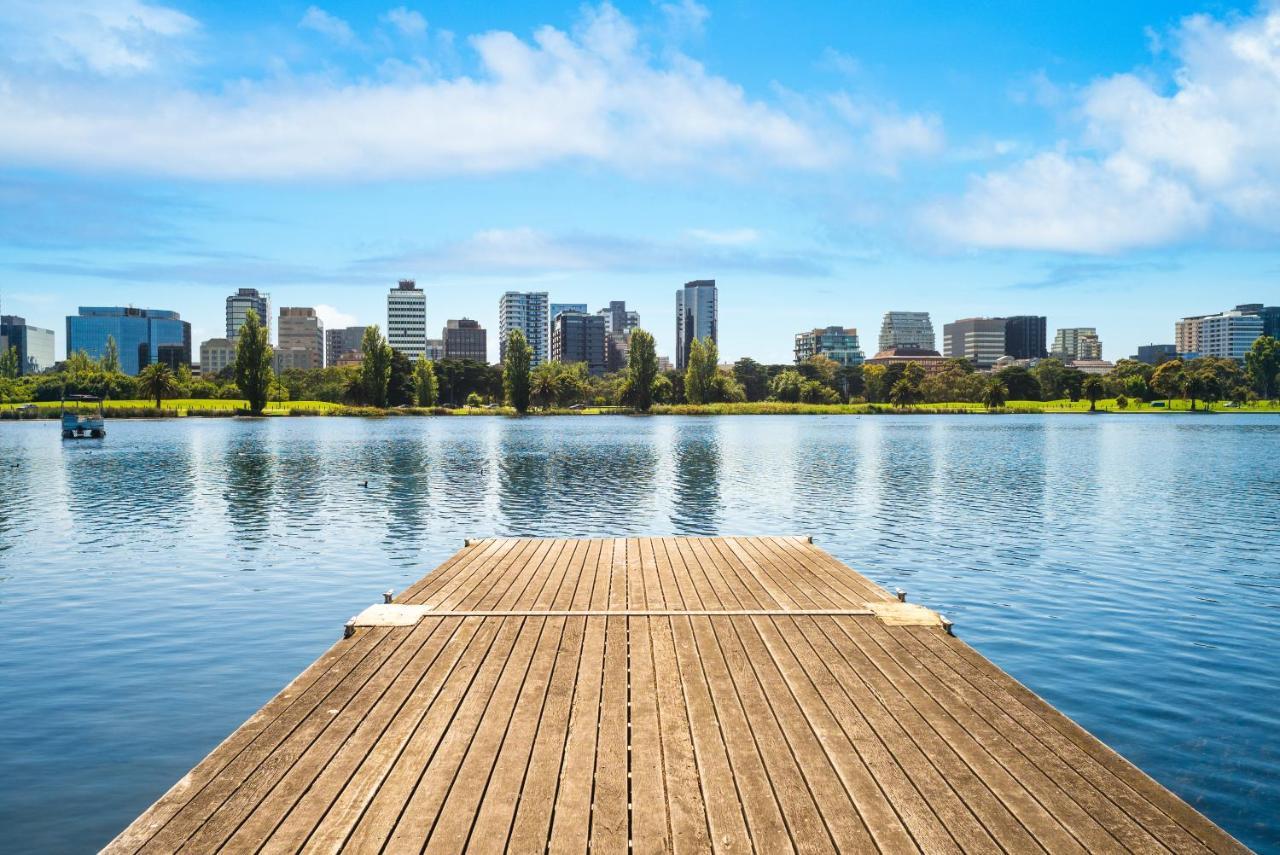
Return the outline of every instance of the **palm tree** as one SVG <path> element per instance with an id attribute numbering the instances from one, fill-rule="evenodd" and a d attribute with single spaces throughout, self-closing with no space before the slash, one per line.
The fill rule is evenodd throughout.
<path id="1" fill-rule="evenodd" d="M 1096 402 L 1102 395 L 1104 391 L 1104 384 L 1100 377 L 1092 375 L 1083 380 L 1082 391 L 1084 395 L 1090 402 L 1090 412 L 1096 412 Z"/>
<path id="2" fill-rule="evenodd" d="M 1004 405 L 1008 394 L 1008 389 L 1006 385 L 999 380 L 992 378 L 983 389 L 982 402 L 988 410 L 996 409 Z"/>
<path id="3" fill-rule="evenodd" d="M 163 398 L 177 393 L 178 385 L 175 375 L 166 363 L 153 363 L 144 367 L 138 376 L 138 389 L 149 398 L 155 398 L 157 410 L 161 408 Z"/>

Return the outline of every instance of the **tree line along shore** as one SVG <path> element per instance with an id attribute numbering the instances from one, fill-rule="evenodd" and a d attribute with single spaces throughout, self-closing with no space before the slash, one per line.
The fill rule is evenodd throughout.
<path id="1" fill-rule="evenodd" d="M 645 330 L 633 331 L 627 367 L 616 373 L 592 377 L 584 364 L 547 362 L 532 366 L 532 352 L 520 331 L 510 333 L 503 366 L 463 360 L 412 361 L 390 347 L 376 325 L 366 330 L 360 365 L 274 373 L 266 329 L 252 312 L 240 332 L 235 364 L 216 376 L 194 377 L 186 366 L 148 365 L 135 378 L 122 373 L 110 342 L 101 361 L 75 352 L 54 372 L 18 377 L 12 354 L 0 354 L 0 418 L 53 415 L 65 395 L 84 394 L 102 397 L 113 417 L 277 415 L 419 415 L 652 413 L 657 414 L 834 414 L 1008 412 L 1023 413 L 1211 411 L 1224 408 L 1249 412 L 1280 412 L 1280 342 L 1264 335 L 1255 342 L 1243 363 L 1217 358 L 1174 359 L 1157 366 L 1121 359 L 1107 375 L 1087 375 L 1052 358 L 1041 360 L 1034 367 L 1010 366 L 991 374 L 980 373 L 965 359 L 948 360 L 939 372 L 927 373 L 918 363 L 844 366 L 820 354 L 796 365 L 769 365 L 745 357 L 727 367 L 719 364 L 718 348 L 713 340 L 693 341 L 686 370 L 659 372 L 653 336 Z"/>

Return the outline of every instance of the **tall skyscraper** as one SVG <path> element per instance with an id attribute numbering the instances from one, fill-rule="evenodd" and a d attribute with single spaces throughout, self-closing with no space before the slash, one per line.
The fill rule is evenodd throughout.
<path id="1" fill-rule="evenodd" d="M 253 288 L 240 288 L 237 293 L 226 298 L 226 338 L 234 341 L 238 338 L 240 329 L 244 324 L 248 310 L 252 309 L 257 313 L 260 324 L 267 327 L 269 341 L 271 323 L 270 296 Z"/>
<path id="2" fill-rule="evenodd" d="M 55 335 L 53 330 L 28 325 L 24 317 L 6 315 L 0 317 L 0 353 L 8 352 L 10 348 L 17 349 L 19 375 L 33 375 L 53 367 L 55 363 Z"/>
<path id="3" fill-rule="evenodd" d="M 1050 355 L 1065 361 L 1078 360 L 1096 360 L 1102 358 L 1102 346 L 1096 328 L 1059 328 L 1056 332 Z"/>
<path id="4" fill-rule="evenodd" d="M 1005 355 L 1005 318 L 966 318 L 944 325 L 944 356 L 948 358 L 967 358 L 979 368 L 991 368 L 1001 356 Z"/>
<path id="5" fill-rule="evenodd" d="M 1039 359 L 1047 357 L 1047 318 L 1043 316 L 1013 316 L 1005 319 L 1005 354 L 1016 359 Z"/>
<path id="6" fill-rule="evenodd" d="M 860 348 L 857 328 L 846 328 L 836 325 L 800 333 L 795 336 L 794 354 L 797 365 L 816 355 L 822 354 L 844 366 L 860 365 L 864 362 L 864 354 Z"/>
<path id="7" fill-rule="evenodd" d="M 537 365 L 548 360 L 549 350 L 549 308 L 547 292 L 518 292 L 510 291 L 501 296 L 499 306 L 500 361 L 505 361 L 506 344 L 510 331 L 519 329 L 532 349 L 532 365 Z"/>
<path id="8" fill-rule="evenodd" d="M 79 307 L 79 315 L 66 317 L 68 354 L 83 351 L 94 359 L 101 359 L 106 351 L 108 338 L 115 339 L 122 371 L 134 376 L 144 367 L 154 362 L 164 362 L 172 367 L 191 363 L 192 344 L 190 323 L 182 321 L 178 312 L 128 307 Z"/>
<path id="9" fill-rule="evenodd" d="M 414 280 L 400 280 L 396 288 L 390 290 L 387 301 L 387 340 L 392 349 L 401 352 L 412 362 L 424 355 L 427 335 L 426 328 L 426 297 L 424 292 L 417 287 Z"/>
<path id="10" fill-rule="evenodd" d="M 338 365 L 341 358 L 346 354 L 360 351 L 366 326 L 352 326 L 343 328 L 333 328 L 325 331 L 325 367 L 333 367 Z"/>
<path id="11" fill-rule="evenodd" d="M 885 351 L 900 347 L 927 350 L 936 350 L 934 329 L 928 312 L 904 311 L 892 311 L 884 313 L 878 342 L 878 351 Z"/>
<path id="12" fill-rule="evenodd" d="M 1272 306 L 1268 307 L 1261 304 L 1244 304 L 1235 306 L 1235 310 L 1244 314 L 1255 315 L 1263 320 L 1263 335 L 1280 339 L 1280 306 Z"/>
<path id="13" fill-rule="evenodd" d="M 695 280 L 686 283 L 676 294 L 676 351 L 677 369 L 682 371 L 686 368 L 690 350 L 693 340 L 709 338 L 718 344 L 718 291 L 715 280 Z"/>
<path id="14" fill-rule="evenodd" d="M 606 338 L 606 327 L 605 318 L 598 314 L 588 314 L 584 312 L 561 312 L 552 323 L 551 360 L 567 363 L 586 362 L 589 375 L 604 375 L 607 365 Z"/>
<path id="15" fill-rule="evenodd" d="M 325 339 L 323 324 L 312 307 L 281 307 L 279 316 L 278 339 L 275 355 L 278 371 L 289 368 L 304 369 L 317 369 L 323 367 Z"/>
<path id="16" fill-rule="evenodd" d="M 469 360 L 487 364 L 487 332 L 477 321 L 470 319 L 449 319 L 442 333 L 444 358 L 451 360 Z"/>

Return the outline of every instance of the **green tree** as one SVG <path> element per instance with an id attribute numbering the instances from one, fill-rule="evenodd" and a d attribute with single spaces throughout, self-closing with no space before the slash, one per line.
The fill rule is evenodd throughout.
<path id="1" fill-rule="evenodd" d="M 439 395 L 438 382 L 432 362 L 421 355 L 414 366 L 414 381 L 416 404 L 421 407 L 431 407 L 437 404 Z"/>
<path id="2" fill-rule="evenodd" d="M 794 403 L 800 401 L 803 384 L 806 382 L 801 374 L 793 369 L 787 369 L 774 376 L 769 385 L 769 390 L 772 397 L 782 402 Z"/>
<path id="3" fill-rule="evenodd" d="M 889 398 L 890 403 L 899 408 L 909 407 L 918 400 L 918 391 L 909 378 L 905 376 L 896 382 L 890 391 Z"/>
<path id="4" fill-rule="evenodd" d="M 103 355 L 100 360 L 100 364 L 103 371 L 109 373 L 119 373 L 121 369 L 118 344 L 114 336 L 108 336 Z"/>
<path id="5" fill-rule="evenodd" d="M 986 383 L 983 389 L 981 402 L 988 410 L 992 410 L 1002 407 L 1005 403 L 1008 397 L 1008 388 L 999 379 L 991 378 Z"/>
<path id="6" fill-rule="evenodd" d="M 1096 375 L 1090 375 L 1084 379 L 1082 386 L 1082 394 L 1090 403 L 1090 412 L 1096 412 L 1096 403 L 1103 395 L 1105 391 L 1105 386 L 1102 378 Z"/>
<path id="7" fill-rule="evenodd" d="M 648 412 L 653 402 L 654 383 L 658 375 L 658 363 L 654 338 L 651 333 L 642 329 L 635 329 L 630 333 L 627 373 L 626 381 L 629 388 L 630 404 L 642 412 Z"/>
<path id="8" fill-rule="evenodd" d="M 717 371 L 718 349 L 713 339 L 709 338 L 703 339 L 694 339 L 691 343 L 684 381 L 685 398 L 691 404 L 711 403 L 716 392 L 713 385 Z"/>
<path id="9" fill-rule="evenodd" d="M 1030 370 L 1019 365 L 1013 365 L 1002 369 L 995 374 L 1009 391 L 1009 397 L 1013 400 L 1028 400 L 1033 401 L 1040 400 L 1041 386 Z"/>
<path id="10" fill-rule="evenodd" d="M 520 413 L 525 413 L 529 408 L 531 386 L 530 369 L 532 358 L 532 349 L 528 344 L 522 331 L 514 328 L 509 334 L 506 344 L 503 371 L 503 386 L 507 402 Z"/>
<path id="11" fill-rule="evenodd" d="M 391 366 L 394 353 L 381 332 L 377 324 L 366 327 L 361 344 L 362 356 L 360 381 L 363 403 L 374 407 L 385 408 L 388 404 L 391 375 Z"/>
<path id="12" fill-rule="evenodd" d="M 388 387 L 387 405 L 392 407 L 413 406 L 416 397 L 413 365 L 403 353 L 393 349 L 389 374 Z"/>
<path id="13" fill-rule="evenodd" d="M 1245 355 L 1245 365 L 1249 382 L 1260 397 L 1269 400 L 1280 398 L 1280 340 L 1264 335 L 1255 340 L 1249 351 Z"/>
<path id="14" fill-rule="evenodd" d="M 743 388 L 748 401 L 762 401 L 769 393 L 769 379 L 763 365 L 748 357 L 743 357 L 735 362 L 733 368 L 734 377 Z"/>
<path id="15" fill-rule="evenodd" d="M 12 346 L 0 354 L 0 378 L 9 379 L 14 379 L 18 377 L 20 373 L 20 363 L 19 354 L 16 346 Z"/>
<path id="16" fill-rule="evenodd" d="M 1068 396 L 1067 383 L 1067 370 L 1061 360 L 1056 358 L 1041 359 L 1031 372 L 1040 386 L 1040 399 L 1046 401 L 1056 400 Z"/>
<path id="17" fill-rule="evenodd" d="M 154 398 L 156 402 L 156 408 L 160 410 L 164 397 L 174 397 L 178 389 L 178 382 L 169 366 L 164 363 L 153 363 L 143 368 L 139 373 L 137 380 L 137 386 L 139 393 L 144 395 L 148 398 Z"/>
<path id="18" fill-rule="evenodd" d="M 260 323 L 257 312 L 251 309 L 246 312 L 246 319 L 238 333 L 237 356 L 235 368 L 235 382 L 241 393 L 248 401 L 250 411 L 256 415 L 261 414 L 265 408 L 274 374 L 272 367 L 273 350 L 269 342 L 268 329 Z"/>
<path id="19" fill-rule="evenodd" d="M 1182 391 L 1182 377 L 1185 363 L 1180 357 L 1164 362 L 1155 368 L 1149 381 L 1149 385 L 1154 393 L 1165 398 L 1167 404 L 1171 404 L 1172 399 Z"/>

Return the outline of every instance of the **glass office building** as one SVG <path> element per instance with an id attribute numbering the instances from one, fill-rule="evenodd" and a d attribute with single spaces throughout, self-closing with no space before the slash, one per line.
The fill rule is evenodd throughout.
<path id="1" fill-rule="evenodd" d="M 100 360 L 106 352 L 108 338 L 114 338 L 119 354 L 121 369 L 126 374 L 135 375 L 144 367 L 154 362 L 164 362 L 172 367 L 182 364 L 191 365 L 191 324 L 181 320 L 178 312 L 128 307 L 79 307 L 79 315 L 67 317 L 67 354 L 83 351 L 91 358 Z"/>
<path id="2" fill-rule="evenodd" d="M 8 351 L 11 347 L 17 351 L 19 375 L 38 374 L 54 366 L 55 358 L 54 331 L 29 325 L 23 317 L 7 315 L 0 317 L 0 351 Z"/>

